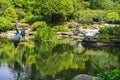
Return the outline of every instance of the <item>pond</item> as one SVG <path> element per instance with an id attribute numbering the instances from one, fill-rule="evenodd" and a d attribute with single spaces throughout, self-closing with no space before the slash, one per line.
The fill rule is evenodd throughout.
<path id="1" fill-rule="evenodd" d="M 40 42 L 29 41 L 27 42 L 21 42 L 17 48 L 15 48 L 12 42 L 13 41 L 6 38 L 1 38 L 0 43 L 0 80 L 70 80 L 74 77 L 79 74 L 87 74 L 94 75 L 98 73 L 98 71 L 95 66 L 90 62 L 92 62 L 96 63 L 101 66 L 104 67 L 109 70 L 113 69 L 120 68 L 120 48 L 118 47 L 112 46 L 96 47 L 86 46 L 88 47 L 83 47 L 81 44 L 81 42 L 73 40 L 68 40 L 70 39 L 52 41 Z"/>

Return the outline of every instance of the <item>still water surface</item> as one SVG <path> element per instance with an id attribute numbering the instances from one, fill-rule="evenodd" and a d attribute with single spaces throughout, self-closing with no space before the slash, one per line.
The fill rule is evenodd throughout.
<path id="1" fill-rule="evenodd" d="M 87 74 L 94 75 L 98 73 L 96 68 L 91 62 L 97 63 L 99 65 L 105 67 L 105 68 L 110 70 L 111 69 L 120 68 L 120 48 L 118 47 L 111 46 L 97 47 L 83 47 L 80 42 L 75 41 L 71 40 L 61 40 L 41 42 L 35 42 L 31 41 L 27 42 L 21 42 L 17 48 L 14 48 L 12 41 L 5 38 L 4 38 L 0 40 L 0 80 L 70 80 L 75 76 L 79 74 Z"/>

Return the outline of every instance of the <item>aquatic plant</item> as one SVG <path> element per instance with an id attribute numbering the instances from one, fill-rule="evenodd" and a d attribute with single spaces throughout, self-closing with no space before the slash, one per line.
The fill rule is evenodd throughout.
<path id="1" fill-rule="evenodd" d="M 92 62 L 100 72 L 100 73 L 96 75 L 101 78 L 103 80 L 119 80 L 120 78 L 120 69 L 116 69 L 112 70 L 109 71 L 105 69 L 105 68 L 100 66 L 97 64 L 93 62 Z"/>

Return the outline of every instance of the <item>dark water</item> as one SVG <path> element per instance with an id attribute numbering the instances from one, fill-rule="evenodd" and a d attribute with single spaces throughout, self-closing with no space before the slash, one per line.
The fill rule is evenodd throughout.
<path id="1" fill-rule="evenodd" d="M 12 41 L 5 38 L 0 40 L 0 80 L 70 80 L 75 76 L 79 74 L 87 74 L 94 75 L 98 73 L 97 69 L 96 68 L 91 62 L 97 63 L 99 65 L 109 70 L 113 69 L 120 68 L 120 49 L 119 47 L 111 46 L 97 47 L 86 46 L 88 47 L 83 47 L 80 42 L 78 42 L 70 40 L 65 40 L 40 42 L 35 42 L 31 41 L 27 42 L 21 42 L 17 48 L 14 48 Z"/>

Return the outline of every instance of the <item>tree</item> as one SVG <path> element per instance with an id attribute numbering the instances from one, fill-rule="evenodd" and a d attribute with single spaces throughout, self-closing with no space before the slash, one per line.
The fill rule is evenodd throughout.
<path id="1" fill-rule="evenodd" d="M 0 0 L 0 15 L 3 16 L 4 11 L 7 7 L 11 5 L 9 1 L 10 0 Z"/>
<path id="2" fill-rule="evenodd" d="M 75 10 L 84 10 L 89 8 L 89 2 L 84 0 L 73 0 Z"/>
<path id="3" fill-rule="evenodd" d="M 90 8 L 93 9 L 101 9 L 108 10 L 113 8 L 113 1 L 111 0 L 89 0 L 90 4 Z"/>
<path id="4" fill-rule="evenodd" d="M 13 22 L 17 20 L 17 15 L 15 9 L 11 7 L 8 7 L 4 12 L 4 17 L 5 15 L 6 19 L 11 20 L 9 21 Z"/>
<path id="5" fill-rule="evenodd" d="M 40 1 L 36 0 L 36 7 L 39 6 L 37 9 L 38 10 L 39 9 L 40 14 L 44 16 L 46 19 L 47 20 L 51 21 L 50 22 L 54 21 L 52 22 L 56 21 L 60 21 L 61 19 L 66 20 L 67 20 L 67 18 L 74 10 L 73 4 L 73 0 L 58 0 L 60 1 L 56 0 L 42 0 Z"/>
<path id="6" fill-rule="evenodd" d="M 4 17 L 0 17 L 0 32 L 3 31 L 5 31 L 11 27 L 11 22 L 5 18 Z"/>

